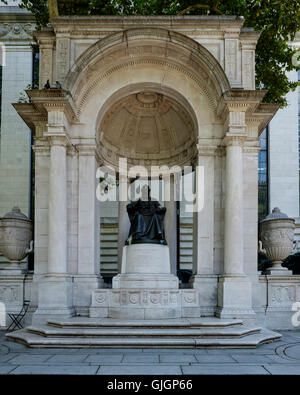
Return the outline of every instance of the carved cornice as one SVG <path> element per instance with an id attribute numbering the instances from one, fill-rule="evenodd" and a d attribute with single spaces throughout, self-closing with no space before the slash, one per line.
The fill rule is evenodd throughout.
<path id="1" fill-rule="evenodd" d="M 69 123 L 77 122 L 77 119 L 72 98 L 67 92 L 61 89 L 45 89 L 41 90 L 25 90 L 35 108 L 42 113 L 46 114 L 50 111 L 60 111 L 64 112 Z"/>
<path id="2" fill-rule="evenodd" d="M 142 25 L 146 27 L 158 27 L 177 29 L 190 27 L 196 30 L 210 29 L 223 30 L 241 30 L 244 23 L 244 17 L 228 16 L 217 16 L 195 15 L 181 16 L 161 15 L 159 16 L 62 16 L 52 19 L 51 23 L 56 32 L 66 28 L 79 29 L 81 28 L 86 29 L 99 29 L 99 27 L 103 28 L 126 29 Z"/>
<path id="3" fill-rule="evenodd" d="M 35 131 L 35 127 L 37 123 L 42 122 L 47 122 L 47 116 L 45 112 L 41 112 L 35 108 L 35 106 L 31 103 L 13 103 L 12 105 L 26 124 L 31 130 Z"/>
<path id="4" fill-rule="evenodd" d="M 27 41 L 25 42 L 33 41 L 33 33 L 35 30 L 35 22 L 27 22 L 15 20 L 16 21 L 2 21 L 1 14 L 0 15 L 0 40 L 5 42 L 6 41 Z"/>

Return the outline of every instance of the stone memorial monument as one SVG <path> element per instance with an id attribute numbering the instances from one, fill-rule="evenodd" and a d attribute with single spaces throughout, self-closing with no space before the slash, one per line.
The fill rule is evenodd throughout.
<path id="1" fill-rule="evenodd" d="M 26 331 L 9 336 L 29 344 L 49 344 L 49 339 L 38 335 L 47 322 L 55 320 L 57 329 L 70 321 L 75 327 L 80 320 L 82 330 L 92 325 L 120 325 L 127 319 L 142 320 L 142 326 L 149 319 L 160 319 L 160 326 L 169 318 L 200 325 L 203 316 L 209 318 L 213 327 L 239 324 L 242 320 L 253 323 L 257 319 L 264 323 L 273 316 L 275 329 L 279 310 L 266 316 L 267 295 L 271 295 L 270 280 L 260 277 L 257 270 L 257 161 L 259 136 L 279 108 L 275 105 L 262 103 L 266 91 L 255 89 L 255 47 L 260 33 L 243 27 L 244 18 L 235 16 L 188 16 L 73 16 L 60 16 L 51 20 L 51 26 L 35 33 L 40 51 L 39 89 L 27 90 L 29 103 L 15 103 L 14 107 L 34 134 L 35 176 L 35 264 L 30 297 L 35 334 Z M 164 202 L 167 211 L 147 195 L 145 201 L 118 201 L 118 274 L 113 277 L 112 288 L 104 288 L 100 264 L 100 250 L 103 246 L 100 236 L 101 205 L 97 198 L 98 179 L 96 170 L 103 165 L 112 167 L 126 185 L 133 168 L 179 168 L 182 175 L 186 166 L 197 170 L 194 180 L 195 198 L 191 210 L 193 225 L 192 277 L 188 288 L 179 288 L 176 266 L 177 230 L 176 224 L 177 206 L 174 198 Z M 114 341 L 110 334 L 103 337 L 66 339 L 70 344 L 123 345 L 123 336 Z M 173 345 L 178 332 L 167 341 L 165 332 L 160 340 L 153 339 L 151 326 L 147 340 L 134 335 L 126 344 Z M 287 303 L 279 302 L 290 317 L 291 305 L 299 294 L 299 280 L 293 280 Z M 278 337 L 277 333 L 260 333 L 257 327 L 249 346 Z M 179 344 L 196 346 L 190 334 L 184 335 Z M 51 87 L 58 80 L 62 89 L 42 89 L 48 79 Z M 126 158 L 126 175 L 121 175 L 121 162 Z M 212 340 L 213 344 L 225 344 L 222 339 Z M 128 229 L 127 213 L 131 223 L 127 242 Z M 234 338 L 235 345 L 245 341 Z M 274 293 L 281 286 L 274 283 Z M 202 342 L 199 330 L 197 342 Z"/>

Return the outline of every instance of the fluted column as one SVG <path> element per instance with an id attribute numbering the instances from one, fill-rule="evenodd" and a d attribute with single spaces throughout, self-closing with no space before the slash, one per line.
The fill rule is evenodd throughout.
<path id="1" fill-rule="evenodd" d="M 100 180 L 96 178 L 98 165 L 97 158 L 97 150 L 95 144 L 86 145 L 84 144 L 77 145 L 78 155 L 78 255 L 78 271 L 74 278 L 73 300 L 77 310 L 82 314 L 87 314 L 91 301 L 92 290 L 99 288 L 102 284 L 102 279 L 100 273 L 100 202 L 97 198 L 96 190 Z"/>
<path id="2" fill-rule="evenodd" d="M 190 280 L 193 288 L 198 289 L 201 305 L 201 313 L 213 314 L 214 312 L 217 299 L 217 277 L 214 272 L 214 205 L 215 187 L 214 183 L 216 146 L 206 146 L 199 144 L 197 146 L 198 154 L 195 172 L 195 180 L 196 202 L 193 215 L 194 219 L 193 238 L 193 275 Z"/>

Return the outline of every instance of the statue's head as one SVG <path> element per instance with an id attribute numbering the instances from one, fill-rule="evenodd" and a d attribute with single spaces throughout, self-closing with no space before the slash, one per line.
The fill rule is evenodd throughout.
<path id="1" fill-rule="evenodd" d="M 141 190 L 141 200 L 146 201 L 150 200 L 150 192 L 151 190 L 149 186 L 148 185 L 144 185 Z"/>

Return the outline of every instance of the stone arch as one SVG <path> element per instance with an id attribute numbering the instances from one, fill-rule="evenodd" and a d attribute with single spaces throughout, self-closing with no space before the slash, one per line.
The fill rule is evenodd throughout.
<path id="1" fill-rule="evenodd" d="M 175 90 L 158 84 L 144 82 L 125 86 L 114 93 L 107 99 L 100 109 L 95 124 L 95 136 L 100 155 L 103 161 L 116 167 L 119 157 L 126 157 L 131 165 L 142 165 L 147 167 L 151 165 L 159 165 L 180 166 L 191 165 L 195 156 L 198 127 L 196 115 L 188 101 Z M 147 139 L 152 143 L 151 147 L 143 147 L 142 153 L 138 148 L 139 144 L 137 125 L 143 119 L 149 121 L 154 138 Z M 143 105 L 139 101 L 139 95 L 146 93 L 157 98 L 152 106 L 150 102 Z M 116 132 L 113 136 L 112 123 L 116 124 Z M 129 129 L 136 134 L 129 137 L 128 133 Z M 157 147 L 152 144 L 157 142 Z M 122 110 L 125 116 L 122 117 Z"/>
<path id="2" fill-rule="evenodd" d="M 230 85 L 222 67 L 210 52 L 200 44 L 188 37 L 176 32 L 159 28 L 134 28 L 110 35 L 100 40 L 87 49 L 76 61 L 66 77 L 65 88 L 70 91 L 73 97 L 79 118 L 84 111 L 91 96 L 95 95 L 95 92 L 102 90 L 102 86 L 116 74 L 125 81 L 129 70 L 154 69 L 163 71 L 160 80 L 161 85 L 166 85 L 168 74 L 177 75 L 177 79 L 191 83 L 197 86 L 198 94 L 203 94 L 208 102 L 211 110 L 216 111 L 219 100 L 224 93 L 230 90 Z M 130 84 L 137 81 L 126 81 Z"/>

